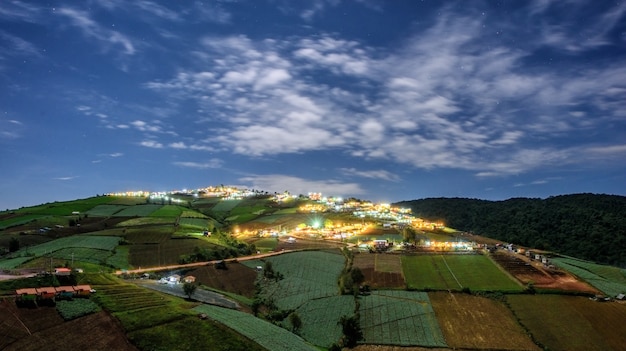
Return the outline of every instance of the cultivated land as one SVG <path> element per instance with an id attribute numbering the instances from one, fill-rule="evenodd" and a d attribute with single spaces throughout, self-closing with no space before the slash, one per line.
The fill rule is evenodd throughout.
<path id="1" fill-rule="evenodd" d="M 357 252 L 355 245 L 375 239 L 403 242 L 402 230 L 383 225 L 382 221 L 353 218 L 347 213 L 303 213 L 299 207 L 312 201 L 272 202 L 267 196 L 230 200 L 181 196 L 181 202 L 105 196 L 73 201 L 54 203 L 0 213 L 0 249 L 19 241 L 19 250 L 0 256 L 0 278 L 9 280 L 0 281 L 0 349 L 13 350 L 67 349 L 120 350 L 208 349 L 213 350 L 324 350 L 346 338 L 339 323 L 342 318 L 356 317 L 364 337 L 355 349 L 363 351 L 484 350 L 626 350 L 626 304 L 594 297 L 598 294 L 613 296 L 626 291 L 626 271 L 568 257 L 553 257 L 554 269 L 506 250 L 465 252 L 403 249 L 396 245 L 383 253 Z M 89 299 L 52 306 L 41 301 L 39 307 L 19 308 L 14 297 L 15 289 L 87 283 L 96 290 Z M 156 283 L 159 278 L 175 274 L 194 277 L 197 288 L 221 294 L 240 309 L 230 310 L 201 303 L 201 293 L 187 300 L 160 291 L 183 291 Z M 306 226 L 315 221 L 346 225 L 369 224 L 364 230 L 346 240 L 323 238 L 322 233 Z M 360 294 L 340 294 L 339 276 L 357 268 L 362 272 L 367 289 Z M 412 242 L 427 241 L 463 240 L 465 234 L 421 231 Z M 83 270 L 68 277 L 34 274 L 64 266 Z M 64 321 L 59 311 L 74 306 L 87 309 L 89 314 Z M 487 238 L 470 236 L 479 243 L 495 244 Z M 265 275 L 269 263 L 275 275 Z M 258 253 L 279 255 L 250 257 Z M 334 226 L 327 232 L 342 232 Z M 162 287 L 158 291 L 145 286 Z"/>

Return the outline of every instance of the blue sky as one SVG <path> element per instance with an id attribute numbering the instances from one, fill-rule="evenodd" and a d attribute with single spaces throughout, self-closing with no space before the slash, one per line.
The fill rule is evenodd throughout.
<path id="1" fill-rule="evenodd" d="M 223 184 L 298 194 L 311 192 L 389 202 L 430 197 L 465 197 L 498 200 L 514 197 L 540 197 L 585 192 L 626 195 L 626 3 L 622 1 L 537 0 L 533 1 L 343 1 L 339 0 L 289 1 L 154 1 L 96 0 L 92 1 L 3 1 L 0 5 L 0 209 L 11 208 L 127 190 L 163 191 Z"/>

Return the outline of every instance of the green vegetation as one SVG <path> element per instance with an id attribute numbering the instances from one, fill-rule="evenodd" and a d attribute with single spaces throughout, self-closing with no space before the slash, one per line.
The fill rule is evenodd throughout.
<path id="1" fill-rule="evenodd" d="M 338 295 L 329 297 L 309 300 L 296 310 L 297 314 L 300 318 L 302 323 L 297 333 L 306 340 L 315 345 L 322 347 L 327 347 L 336 342 L 341 338 L 342 334 L 341 326 L 337 323 L 342 316 L 351 315 L 354 313 L 355 305 L 355 301 L 352 296 L 344 295 Z M 290 323 L 282 322 L 285 328 L 290 328 Z"/>
<path id="2" fill-rule="evenodd" d="M 111 251 L 119 244 L 120 238 L 113 236 L 73 236 L 58 239 L 34 246 L 22 249 L 15 253 L 14 256 L 43 256 L 59 250 L 70 248 L 81 248 L 102 250 L 107 251 Z"/>
<path id="3" fill-rule="evenodd" d="M 137 205 L 128 207 L 116 213 L 115 212 L 115 216 L 122 217 L 141 217 L 150 216 L 154 212 L 160 209 L 164 205 L 148 204 L 143 204 L 141 205 Z"/>
<path id="4" fill-rule="evenodd" d="M 435 198 L 401 202 L 393 205 L 410 208 L 415 216 L 435 220 L 441 220 L 449 227 L 471 232 L 495 239 L 529 247 L 555 251 L 563 254 L 604 264 L 626 267 L 626 236 L 620 234 L 626 232 L 626 197 L 611 195 L 576 194 L 551 197 L 543 199 L 516 198 L 503 201 L 493 201 L 453 198 Z"/>
<path id="5" fill-rule="evenodd" d="M 601 265 L 586 261 L 580 260 L 573 258 L 553 258 L 552 261 L 557 265 L 572 273 L 578 277 L 584 280 L 604 293 L 613 297 L 621 293 L 626 293 L 626 269 L 622 269 L 615 267 L 605 265 Z"/>
<path id="6" fill-rule="evenodd" d="M 116 199 L 115 197 L 100 196 L 91 198 L 62 202 L 56 202 L 44 204 L 37 206 L 22 208 L 16 211 L 18 213 L 23 213 L 43 215 L 64 216 L 70 215 L 74 212 L 84 212 L 98 205 L 108 203 Z"/>
<path id="7" fill-rule="evenodd" d="M 344 257 L 338 253 L 334 253 L 319 251 L 304 251 L 265 258 L 267 262 L 271 262 L 274 270 L 282 274 L 284 279 L 277 281 L 272 280 L 262 281 L 263 287 L 261 297 L 266 300 L 270 299 L 274 301 L 277 307 L 284 310 L 295 310 L 309 300 L 337 295 L 337 279 L 344 265 Z M 264 266 L 260 261 L 246 261 L 241 262 L 249 267 Z"/>
<path id="8" fill-rule="evenodd" d="M 361 306 L 359 310 L 361 316 L 360 323 L 363 330 L 365 339 L 368 343 L 405 346 L 414 345 L 429 347 L 446 347 L 446 344 L 427 294 L 419 292 L 395 291 L 376 291 L 369 296 L 363 297 L 360 301 Z"/>
<path id="9" fill-rule="evenodd" d="M 64 320 L 71 320 L 82 316 L 100 311 L 100 307 L 95 303 L 88 299 L 74 299 L 69 301 L 65 300 L 57 301 L 56 304 L 56 308 Z"/>
<path id="10" fill-rule="evenodd" d="M 459 291 L 465 288 L 469 288 L 473 291 L 523 291 L 522 287 L 497 268 L 493 262 L 483 255 L 417 255 L 413 256 L 402 256 L 403 271 L 407 285 L 410 289 L 429 290 L 455 290 Z"/>
<path id="11" fill-rule="evenodd" d="M 314 351 L 318 349 L 306 343 L 303 339 L 287 330 L 274 325 L 264 320 L 254 317 L 253 315 L 234 310 L 208 305 L 201 305 L 193 309 L 199 313 L 205 313 L 208 317 L 229 327 L 250 339 L 255 341 L 267 350 L 274 351 L 309 350 Z"/>
<path id="12" fill-rule="evenodd" d="M 187 210 L 186 208 L 180 206 L 172 205 L 165 205 L 150 214 L 151 217 L 177 217 Z"/>
<path id="13" fill-rule="evenodd" d="M 29 223 L 35 220 L 46 217 L 47 216 L 41 215 L 28 214 L 26 215 L 20 215 L 2 220 L 0 220 L 0 230 L 20 225 Z"/>
<path id="14" fill-rule="evenodd" d="M 111 204 L 102 204 L 104 205 L 99 205 L 85 212 L 85 214 L 90 216 L 103 217 L 107 217 L 112 216 L 121 211 L 129 207 L 129 206 L 125 205 Z"/>

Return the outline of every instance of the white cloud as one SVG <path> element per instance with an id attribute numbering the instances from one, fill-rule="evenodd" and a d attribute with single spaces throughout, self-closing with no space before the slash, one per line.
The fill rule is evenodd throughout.
<path id="1" fill-rule="evenodd" d="M 358 170 L 354 168 L 340 168 L 339 171 L 343 174 L 349 176 L 354 176 L 373 179 L 379 179 L 388 181 L 397 182 L 401 180 L 399 176 L 390 172 L 386 170 L 370 170 L 368 171 Z"/>
<path id="2" fill-rule="evenodd" d="M 163 144 L 153 140 L 146 140 L 141 142 L 140 141 L 139 145 L 150 148 L 153 148 L 158 149 L 163 148 Z"/>
<path id="3" fill-rule="evenodd" d="M 241 182 L 250 184 L 250 188 L 261 189 L 273 192 L 282 192 L 287 190 L 294 194 L 306 194 L 310 192 L 320 192 L 326 195 L 333 196 L 349 196 L 363 194 L 366 192 L 357 183 L 345 183 L 335 180 L 314 180 L 278 174 L 270 174 L 268 175 L 258 175 L 245 177 L 238 179 Z"/>
<path id="4" fill-rule="evenodd" d="M 80 29 L 86 37 L 94 39 L 109 46 L 115 46 L 123 48 L 122 52 L 127 55 L 131 55 L 135 54 L 136 50 L 131 40 L 126 36 L 116 31 L 105 28 L 92 19 L 89 13 L 71 8 L 66 7 L 56 9 L 55 13 L 69 18 L 72 24 Z"/>
<path id="5" fill-rule="evenodd" d="M 485 18 L 457 14 L 449 7 L 445 7 L 432 26 L 422 33 L 410 38 L 396 51 L 384 51 L 326 34 L 286 41 L 272 39 L 255 41 L 245 36 L 208 37 L 201 40 L 202 47 L 194 51 L 196 69 L 182 70 L 169 80 L 148 82 L 144 86 L 175 99 L 195 99 L 199 109 L 213 114 L 199 122 L 216 135 L 214 148 L 251 156 L 271 155 L 333 149 L 358 158 L 379 159 L 423 169 L 449 168 L 473 171 L 479 177 L 518 174 L 549 165 L 582 162 L 594 152 L 580 153 L 580 146 L 570 141 L 568 133 L 599 128 L 626 115 L 626 107 L 621 99 L 626 70 L 618 64 L 582 70 L 560 67 L 526 69 L 525 62 L 541 44 L 506 46 L 501 40 L 486 44 L 491 29 L 485 27 Z M 350 76 L 341 80 L 316 79 L 330 74 Z M 540 12 L 545 4 L 535 3 L 535 11 Z M 604 111 L 591 115 L 590 110 Z M 219 128 L 210 122 L 219 121 Z"/>
<path id="6" fill-rule="evenodd" d="M 222 160 L 214 158 L 206 162 L 195 162 L 187 161 L 173 162 L 174 165 L 181 167 L 190 168 L 203 169 L 216 168 L 220 168 L 223 164 Z"/>

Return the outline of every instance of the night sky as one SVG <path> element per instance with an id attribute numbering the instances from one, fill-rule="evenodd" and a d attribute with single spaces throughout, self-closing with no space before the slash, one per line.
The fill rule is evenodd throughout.
<path id="1" fill-rule="evenodd" d="M 141 1 L 113 0 L 75 1 L 4 1 L 0 5 L 0 209 L 82 198 L 110 192 L 133 190 L 163 191 L 219 185 L 233 185 L 266 191 L 302 194 L 312 192 L 386 202 L 433 197 L 464 197 L 499 200 L 515 197 L 541 197 L 584 192 L 626 195 L 626 2 L 589 0 L 483 1 L 334 1 Z"/>

